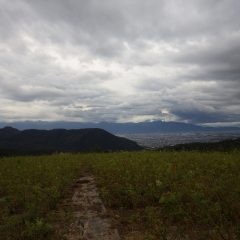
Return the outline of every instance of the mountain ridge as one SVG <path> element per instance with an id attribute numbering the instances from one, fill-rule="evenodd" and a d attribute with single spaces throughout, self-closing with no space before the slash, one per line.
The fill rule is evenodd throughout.
<path id="1" fill-rule="evenodd" d="M 138 144 L 131 140 L 121 137 L 116 136 L 102 129 L 97 128 L 77 129 L 73 129 L 69 130 L 65 129 L 39 130 L 35 129 L 23 130 L 22 131 L 11 127 L 6 127 L 1 129 L 0 130 L 0 148 L 2 152 L 6 152 L 18 154 L 36 154 L 41 153 L 64 152 L 83 152 L 106 151 L 123 151 L 141 150 L 142 148 Z"/>
<path id="2" fill-rule="evenodd" d="M 214 131 L 231 131 L 240 130 L 240 127 L 206 127 L 188 123 L 176 122 L 152 121 L 153 122 L 125 123 L 101 122 L 97 123 L 85 122 L 76 122 L 56 121 L 52 122 L 46 121 L 24 121 L 20 122 L 14 122 L 8 123 L 0 122 L 0 127 L 11 126 L 22 130 L 29 129 L 46 129 L 46 130 L 63 128 L 64 129 L 73 129 L 96 128 L 100 128 L 105 130 L 114 134 L 135 133 L 153 133 L 157 132 L 161 133 L 176 132 L 181 132 Z"/>

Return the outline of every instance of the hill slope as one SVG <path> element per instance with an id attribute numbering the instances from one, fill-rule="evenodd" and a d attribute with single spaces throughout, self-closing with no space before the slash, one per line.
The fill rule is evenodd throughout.
<path id="1" fill-rule="evenodd" d="M 40 153 L 63 152 L 105 151 L 116 151 L 125 150 L 129 151 L 134 150 L 141 150 L 142 148 L 136 143 L 132 141 L 125 138 L 118 137 L 111 134 L 104 130 L 96 128 L 90 129 L 67 130 L 63 129 L 45 130 L 28 130 L 20 131 L 16 129 L 9 127 L 4 128 L 0 129 L 0 147 L 2 154 L 6 153 L 7 154 L 11 153 L 18 154 L 35 154 Z"/>
<path id="2" fill-rule="evenodd" d="M 208 142 L 204 143 L 200 142 L 196 142 L 183 144 L 178 144 L 173 146 L 169 146 L 158 149 L 160 150 L 164 150 L 183 151 L 227 151 L 240 150 L 240 138 L 236 138 L 238 139 L 229 139 L 217 142 Z"/>

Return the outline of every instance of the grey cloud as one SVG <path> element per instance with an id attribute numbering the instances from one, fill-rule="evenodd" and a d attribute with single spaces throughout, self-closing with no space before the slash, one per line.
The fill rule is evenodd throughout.
<path id="1" fill-rule="evenodd" d="M 183 53 L 182 51 L 179 55 L 175 56 L 177 63 L 191 65 L 196 66 L 193 70 L 187 73 L 185 77 L 189 79 L 198 80 L 214 80 L 233 81 L 240 82 L 240 35 L 238 34 L 232 38 L 227 36 L 222 36 L 220 40 L 216 36 L 214 39 L 210 38 L 207 45 L 199 46 L 186 46 Z"/>
<path id="2" fill-rule="evenodd" d="M 177 115 L 180 120 L 184 120 L 193 123 L 207 123 L 226 122 L 238 122 L 240 119 L 240 114 L 237 113 L 233 114 L 227 114 L 224 112 L 208 112 L 197 110 L 190 110 L 192 109 L 186 110 L 179 110 L 181 109 L 174 111 L 173 109 L 172 114 Z"/>
<path id="3" fill-rule="evenodd" d="M 4 84 L 0 83 L 1 88 L 0 92 L 2 96 L 4 96 L 9 99 L 13 100 L 26 102 L 38 100 L 52 100 L 55 98 L 59 97 L 64 94 L 63 90 L 48 86 L 42 87 L 44 86 L 16 86 L 9 84 Z"/>
<path id="4" fill-rule="evenodd" d="M 64 1 L 60 0 L 40 1 L 25 1 L 26 8 L 34 20 L 33 24 L 29 24 L 30 31 L 38 37 L 46 41 L 71 41 L 76 45 L 80 44 L 85 46 L 95 53 L 111 56 L 124 50 L 123 41 L 130 42 L 140 39 L 145 39 L 160 40 L 167 39 L 185 41 L 186 38 L 194 38 L 213 31 L 217 24 L 227 27 L 237 28 L 236 19 L 239 19 L 237 10 L 240 4 L 236 1 L 232 0 L 227 3 L 224 1 L 194 1 L 183 3 L 176 1 L 167 1 L 163 0 L 159 1 L 153 0 L 147 2 L 131 1 L 113 1 L 105 0 L 100 2 L 96 0 L 86 1 Z M 24 21 L 28 21 L 27 17 Z M 20 19 L 23 19 L 20 14 Z"/>
<path id="5" fill-rule="evenodd" d="M 240 39 L 239 14 L 240 4 L 239 0 L 194 0 L 188 1 L 166 0 L 124 0 L 120 1 L 110 0 L 68 0 L 51 0 L 47 1 L 31 0 L 14 1 L 0 0 L 0 101 L 0 114 L 7 119 L 11 118 L 11 105 L 15 103 L 18 107 L 13 118 L 34 118 L 55 119 L 78 119 L 84 121 L 124 121 L 124 119 L 171 119 L 198 123 L 211 122 L 239 122 L 240 88 Z M 29 115 L 26 111 L 25 103 L 36 107 L 36 111 Z"/>

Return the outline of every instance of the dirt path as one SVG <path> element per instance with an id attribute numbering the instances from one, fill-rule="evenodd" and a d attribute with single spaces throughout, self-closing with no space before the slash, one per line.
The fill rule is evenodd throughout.
<path id="1" fill-rule="evenodd" d="M 111 224 L 111 220 L 107 213 L 102 201 L 99 196 L 94 177 L 92 175 L 86 174 L 86 175 L 77 180 L 76 184 L 74 186 L 74 193 L 72 199 L 72 203 L 74 211 L 74 221 L 71 225 L 68 234 L 64 236 L 68 240 L 120 240 L 120 238 L 117 230 L 113 228 Z"/>

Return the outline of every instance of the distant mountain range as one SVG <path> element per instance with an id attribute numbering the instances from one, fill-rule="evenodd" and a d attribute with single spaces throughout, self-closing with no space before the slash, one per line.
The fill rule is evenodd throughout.
<path id="1" fill-rule="evenodd" d="M 59 128 L 68 129 L 73 129 L 96 128 L 100 128 L 105 130 L 114 134 L 139 133 L 155 133 L 184 132 L 209 131 L 231 131 L 240 130 L 240 128 L 234 127 L 205 127 L 197 125 L 185 123 L 177 122 L 171 122 L 155 121 L 151 122 L 129 123 L 115 123 L 109 122 L 91 123 L 73 122 L 57 121 L 53 122 L 43 121 L 24 121 L 20 122 L 14 122 L 10 123 L 2 122 L 0 123 L 0 127 L 10 126 L 21 130 L 26 129 L 61 129 Z"/>
<path id="2" fill-rule="evenodd" d="M 102 129 L 95 128 L 91 129 L 67 130 L 63 129 L 43 130 L 25 130 L 21 131 L 11 127 L 7 127 L 0 129 L 0 155 L 32 154 L 41 154 L 57 152 L 81 152 L 104 151 L 119 151 L 123 150 L 125 151 L 140 150 L 143 148 L 133 141 L 129 140 L 125 138 L 115 136 L 108 132 Z"/>

